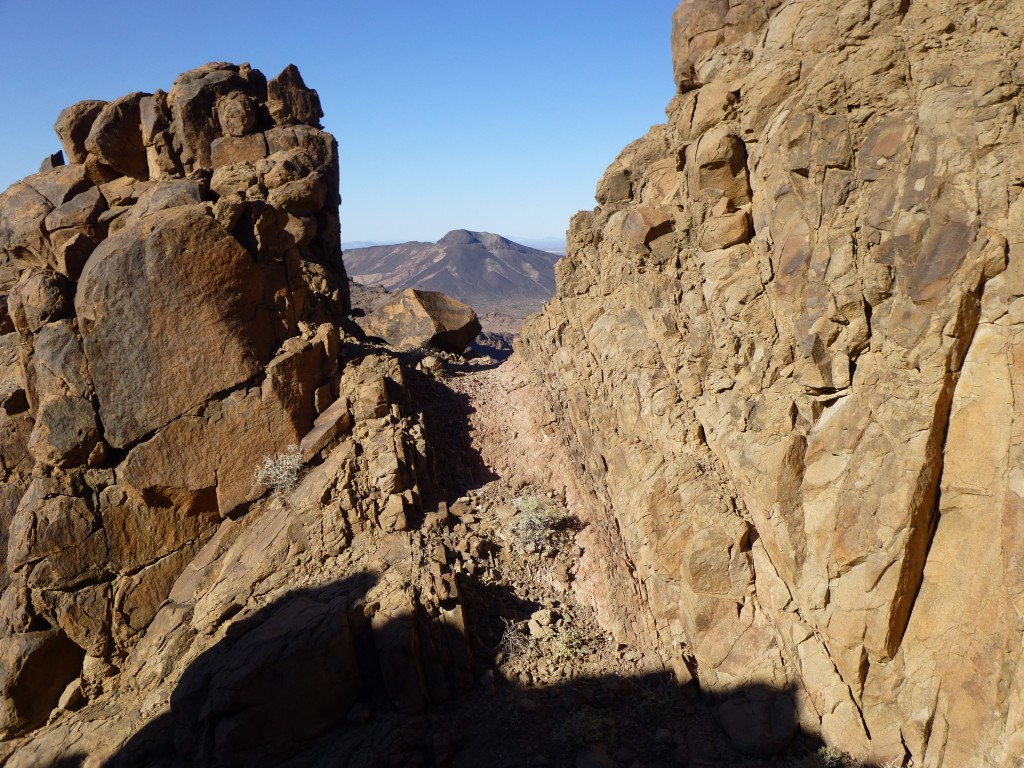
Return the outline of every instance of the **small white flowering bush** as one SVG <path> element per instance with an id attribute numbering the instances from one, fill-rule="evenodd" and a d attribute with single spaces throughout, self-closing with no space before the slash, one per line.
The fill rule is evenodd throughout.
<path id="1" fill-rule="evenodd" d="M 257 469 L 254 482 L 267 486 L 276 494 L 284 494 L 295 488 L 301 475 L 303 463 L 300 450 L 298 445 L 292 444 L 287 447 L 285 452 L 264 458 L 262 465 Z"/>
<path id="2" fill-rule="evenodd" d="M 572 517 L 548 500 L 540 497 L 525 496 L 517 498 L 514 502 L 517 512 L 512 524 L 512 532 L 517 542 L 529 552 L 543 551 L 553 544 L 557 533 L 566 529 L 572 523 Z"/>

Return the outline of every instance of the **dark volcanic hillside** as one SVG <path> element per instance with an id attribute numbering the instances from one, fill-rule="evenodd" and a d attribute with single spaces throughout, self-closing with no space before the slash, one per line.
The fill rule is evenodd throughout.
<path id="1" fill-rule="evenodd" d="M 521 318 L 538 309 L 554 295 L 554 265 L 558 255 L 520 245 L 495 234 L 456 230 L 450 232 L 435 244 L 420 242 L 352 249 L 345 252 L 344 259 L 347 271 L 355 281 L 365 284 L 380 284 L 393 291 L 412 288 L 444 292 L 471 305 L 479 312 L 495 312 Z"/>

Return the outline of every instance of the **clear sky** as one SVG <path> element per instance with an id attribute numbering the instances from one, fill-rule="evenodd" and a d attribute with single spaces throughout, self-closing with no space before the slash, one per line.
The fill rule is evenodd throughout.
<path id="1" fill-rule="evenodd" d="M 562 236 L 574 211 L 592 207 L 595 183 L 620 150 L 664 118 L 664 109 L 674 92 L 669 42 L 675 0 L 340 0 L 336 2 L 239 2 L 179 0 L 169 2 L 0 0 L 0 105 L 0 189 L 37 170 L 42 158 L 60 147 L 51 125 L 63 107 L 86 98 L 112 99 L 133 91 L 168 90 L 178 73 L 210 61 L 248 62 L 271 78 L 289 63 L 296 63 L 309 86 L 319 90 L 326 125 L 340 144 L 343 239 L 372 241 L 435 240 L 451 229 L 464 228 L 527 238 Z"/>

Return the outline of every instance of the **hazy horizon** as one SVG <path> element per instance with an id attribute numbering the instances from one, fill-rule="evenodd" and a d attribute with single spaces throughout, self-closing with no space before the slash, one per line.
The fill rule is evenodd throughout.
<path id="1" fill-rule="evenodd" d="M 535 237 L 511 235 L 499 232 L 493 232 L 489 234 L 495 234 L 518 244 L 542 250 L 564 250 L 566 246 L 566 238 L 553 236 L 541 237 Z M 407 240 L 388 238 L 377 240 L 342 240 L 342 249 L 395 245 L 412 242 L 435 243 L 443 237 L 445 233 L 440 236 L 433 238 L 414 238 Z M 485 230 L 474 229 L 466 227 L 458 227 L 465 230 L 482 234 Z"/>

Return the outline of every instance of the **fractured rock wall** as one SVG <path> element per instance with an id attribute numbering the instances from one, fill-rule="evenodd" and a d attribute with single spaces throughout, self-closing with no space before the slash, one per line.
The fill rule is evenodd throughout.
<path id="1" fill-rule="evenodd" d="M 598 207 L 573 218 L 555 300 L 526 323 L 518 349 L 548 387 L 563 435 L 599 505 L 589 557 L 599 577 L 598 602 L 621 638 L 659 649 L 668 661 L 691 666 L 705 689 L 723 693 L 760 682 L 794 701 L 803 728 L 846 750 L 881 761 L 906 757 L 923 766 L 1011 765 L 1024 746 L 1021 602 L 1020 371 L 1024 285 L 1024 151 L 1019 117 L 1024 77 L 1019 56 L 1024 3 L 1006 0 L 966 4 L 935 0 L 846 3 L 840 8 L 813 0 L 699 0 L 682 4 L 674 16 L 673 47 L 678 94 L 668 106 L 668 121 L 625 149 L 597 186 Z M 783 744 L 790 730 L 770 716 L 780 705 L 770 698 L 722 705 L 723 726 L 753 751 Z M 615 595 L 642 594 L 644 616 L 628 613 Z"/>
<path id="2" fill-rule="evenodd" d="M 339 246 L 337 146 L 320 126 L 320 100 L 291 65 L 271 81 L 246 65 L 210 64 L 179 76 L 168 93 L 132 94 L 112 102 L 81 102 L 62 112 L 55 126 L 70 164 L 45 166 L 0 195 L 0 283 L 6 308 L 0 317 L 0 680 L 0 761 L 15 753 L 23 765 L 39 765 L 71 753 L 110 755 L 150 719 L 170 716 L 152 704 L 181 682 L 177 700 L 223 691 L 210 712 L 176 708 L 170 728 L 182 761 L 219 759 L 210 749 L 275 761 L 297 733 L 311 738 L 343 718 L 366 680 L 409 711 L 424 706 L 420 680 L 390 672 L 421 668 L 456 683 L 468 663 L 464 640 L 445 640 L 461 622 L 458 595 L 443 559 L 434 563 L 404 533 L 423 493 L 441 482 L 419 483 L 428 454 L 421 416 L 412 408 L 397 358 L 368 354 L 345 333 L 350 299 Z M 218 646 L 234 616 L 268 642 L 284 637 L 272 603 L 299 586 L 306 596 L 281 611 L 298 621 L 285 635 L 309 628 L 312 659 L 322 654 L 338 700 L 325 722 L 321 702 L 276 702 L 284 727 L 273 734 L 237 711 L 246 686 L 258 686 L 278 663 L 297 664 L 305 680 L 317 678 L 317 664 L 234 652 L 234 667 L 206 686 L 198 668 L 182 678 L 189 661 L 233 647 L 241 628 Z M 256 480 L 256 470 L 267 457 L 315 467 L 294 491 Z M 344 553 L 354 537 L 383 542 L 377 558 L 357 563 Z M 369 607 L 338 619 L 333 613 L 358 599 Z M 173 753 L 175 746 L 147 730 L 145 740 Z M 406 579 L 418 571 L 428 575 L 422 585 Z M 359 644 L 380 650 L 355 658 Z M 289 639 L 273 647 L 296 654 Z M 129 751 L 126 765 L 144 759 Z"/>

